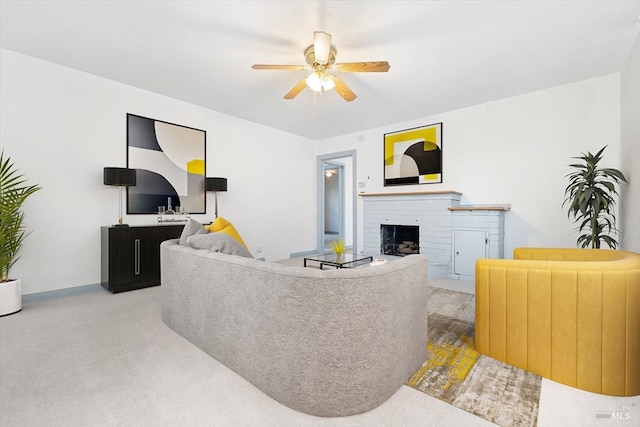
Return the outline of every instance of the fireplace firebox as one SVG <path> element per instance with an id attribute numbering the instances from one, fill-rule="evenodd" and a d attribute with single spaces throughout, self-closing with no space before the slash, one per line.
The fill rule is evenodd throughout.
<path id="1" fill-rule="evenodd" d="M 380 229 L 380 253 L 384 255 L 403 256 L 420 253 L 419 242 L 419 226 L 407 225 L 395 225 L 381 224 Z"/>

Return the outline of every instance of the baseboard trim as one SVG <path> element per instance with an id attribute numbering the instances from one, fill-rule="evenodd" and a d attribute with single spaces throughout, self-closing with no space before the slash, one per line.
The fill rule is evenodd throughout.
<path id="1" fill-rule="evenodd" d="M 316 249 L 312 250 L 299 252 L 289 254 L 289 258 L 297 258 L 312 255 L 317 255 L 318 253 Z"/>
<path id="2" fill-rule="evenodd" d="M 95 284 L 85 285 L 76 287 L 66 288 L 57 290 L 47 291 L 24 295 L 22 297 L 22 302 L 27 303 L 36 302 L 56 298 L 95 292 L 103 289 L 100 283 Z"/>

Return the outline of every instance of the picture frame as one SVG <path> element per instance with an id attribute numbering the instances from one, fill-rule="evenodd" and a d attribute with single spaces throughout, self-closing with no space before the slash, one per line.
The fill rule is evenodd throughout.
<path id="1" fill-rule="evenodd" d="M 443 181 L 442 142 L 443 122 L 427 125 L 384 134 L 384 145 L 383 149 L 384 165 L 384 186 L 412 185 L 442 183 Z"/>
<path id="2" fill-rule="evenodd" d="M 194 214 L 206 214 L 205 176 L 206 170 L 206 131 L 133 114 L 127 112 L 127 167 L 136 170 L 136 185 L 127 187 L 127 214 L 157 214 L 161 206 L 165 208 L 165 212 L 172 210 L 177 213 Z"/>

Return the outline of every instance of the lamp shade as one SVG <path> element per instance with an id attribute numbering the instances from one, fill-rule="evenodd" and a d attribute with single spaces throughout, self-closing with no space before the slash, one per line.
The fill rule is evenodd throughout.
<path id="1" fill-rule="evenodd" d="M 136 169 L 109 167 L 105 167 L 103 175 L 104 181 L 104 185 L 123 186 L 136 186 Z"/>
<path id="2" fill-rule="evenodd" d="M 205 183 L 205 187 L 206 191 L 225 192 L 227 191 L 227 178 L 215 177 L 207 177 Z"/>

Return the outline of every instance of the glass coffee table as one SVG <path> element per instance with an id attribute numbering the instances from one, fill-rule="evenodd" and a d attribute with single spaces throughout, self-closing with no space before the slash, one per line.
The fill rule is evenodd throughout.
<path id="1" fill-rule="evenodd" d="M 329 266 L 337 268 L 337 269 L 358 267 L 371 262 L 374 258 L 372 256 L 368 256 L 349 254 L 345 254 L 338 258 L 335 254 L 331 253 L 330 254 L 318 255 L 304 258 L 304 267 L 307 267 L 309 262 L 318 263 L 321 270 L 325 266 Z"/>

